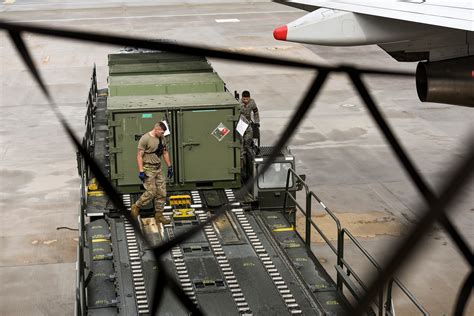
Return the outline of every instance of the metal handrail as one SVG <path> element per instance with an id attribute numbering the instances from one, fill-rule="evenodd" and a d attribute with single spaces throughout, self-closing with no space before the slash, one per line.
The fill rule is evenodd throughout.
<path id="1" fill-rule="evenodd" d="M 380 274 L 381 269 L 377 262 L 350 232 L 344 227 L 341 232 L 341 238 L 344 245 L 344 234 L 346 234 L 349 238 L 365 256 L 372 264 L 377 270 Z M 365 285 L 359 276 L 355 272 L 352 268 L 350 268 L 346 260 L 341 260 L 341 262 L 345 263 L 345 267 L 350 270 L 354 277 L 362 288 L 366 291 L 367 289 Z M 383 288 L 379 293 L 378 302 L 376 302 L 379 311 L 379 315 L 383 315 L 384 307 L 383 298 L 384 300 L 384 293 Z"/>
<path id="2" fill-rule="evenodd" d="M 289 194 L 289 184 L 290 176 L 291 174 L 299 180 L 303 185 L 305 189 L 306 194 L 308 194 L 309 190 L 309 188 L 307 184 L 304 181 L 292 168 L 288 169 L 286 182 L 285 189 L 285 194 L 284 199 L 283 208 L 285 211 L 287 204 L 287 197 Z M 296 202 L 294 199 L 292 200 L 295 202 Z"/>
<path id="3" fill-rule="evenodd" d="M 393 305 L 392 307 L 392 297 L 393 283 L 397 284 L 398 286 L 402 291 L 410 300 L 417 308 L 422 314 L 426 316 L 429 315 L 429 314 L 413 295 L 397 278 L 392 278 L 389 282 L 387 288 L 387 297 L 385 306 L 386 310 L 386 314 L 390 316 L 395 315 L 395 314 L 391 312 L 394 307 Z"/>
<path id="4" fill-rule="evenodd" d="M 341 239 L 339 235 L 341 234 L 341 227 L 342 227 L 339 220 L 335 215 L 319 198 L 313 191 L 308 192 L 310 198 L 314 198 L 321 206 L 326 212 L 328 214 L 329 214 L 334 221 L 336 225 L 337 231 L 337 248 L 335 248 L 322 232 L 312 220 L 311 218 L 311 221 L 320 234 L 330 247 L 338 256 L 338 258 L 340 257 L 338 254 L 338 249 L 343 249 L 339 243 Z M 339 260 L 338 263 L 339 265 Z"/>
<path id="5" fill-rule="evenodd" d="M 289 168 L 287 175 L 283 208 L 286 210 L 288 197 L 294 202 L 298 209 L 305 217 L 305 244 L 307 249 L 311 252 L 311 226 L 315 228 L 330 248 L 337 256 L 337 266 L 341 268 L 341 271 L 347 270 L 347 276 L 352 276 L 363 290 L 367 292 L 367 287 L 362 280 L 344 258 L 344 235 L 347 235 L 350 240 L 354 243 L 361 252 L 371 263 L 375 267 L 379 273 L 382 271 L 378 263 L 350 232 L 347 228 L 343 228 L 339 220 L 335 215 L 321 200 L 314 192 L 310 191 L 308 186 L 305 182 L 294 170 Z M 337 246 L 336 248 L 312 219 L 311 215 L 312 209 L 312 201 L 313 197 L 318 202 L 325 211 L 329 214 L 336 224 L 337 232 Z M 379 315 L 383 315 L 385 310 L 385 314 L 391 316 L 392 300 L 392 291 L 393 283 L 396 283 L 400 288 L 420 311 L 425 315 L 429 315 L 423 307 L 398 279 L 392 278 L 387 287 L 386 302 L 384 307 L 384 289 L 381 290 L 378 296 L 377 302 L 373 302 L 377 305 Z M 290 193 L 289 181 L 291 174 L 301 182 L 305 189 L 306 201 L 306 209 L 304 209 Z M 342 293 L 344 282 L 343 276 L 337 273 L 337 288 Z M 347 282 L 346 286 L 353 294 L 357 289 L 352 289 Z"/>
<path id="6" fill-rule="evenodd" d="M 291 198 L 300 209 L 305 216 L 306 220 L 305 227 L 305 245 L 307 250 L 311 251 L 311 232 L 309 219 L 311 219 L 311 201 L 309 197 L 309 187 L 300 176 L 296 174 L 294 170 L 290 168 L 288 170 L 286 182 L 283 209 L 285 212 L 287 204 L 287 197 L 290 196 Z M 306 212 L 304 212 L 297 202 L 295 198 L 289 193 L 289 186 L 290 174 L 297 178 L 303 185 L 305 189 L 306 195 Z"/>
<path id="7" fill-rule="evenodd" d="M 77 281 L 75 315 L 86 315 L 86 292 L 85 261 L 84 250 L 86 246 L 85 225 L 85 215 L 87 203 L 87 188 L 89 177 L 89 169 L 81 156 L 78 162 L 81 179 L 79 215 L 79 234 L 77 256 L 77 270 L 76 283 Z M 94 65 L 91 78 L 91 84 L 86 103 L 86 117 L 85 121 L 86 127 L 86 134 L 85 138 L 87 141 L 87 136 L 93 138 L 92 122 L 90 118 L 92 117 L 92 112 L 96 104 L 97 98 L 97 89 L 96 66 Z M 87 148 L 90 144 L 86 144 Z"/>

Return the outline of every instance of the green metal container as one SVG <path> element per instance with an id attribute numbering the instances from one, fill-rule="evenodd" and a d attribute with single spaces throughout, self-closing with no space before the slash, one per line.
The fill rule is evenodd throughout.
<path id="1" fill-rule="evenodd" d="M 172 94 L 191 93 L 220 92 L 225 91 L 225 84 L 216 73 L 187 73 L 183 74 L 142 75 L 134 76 L 109 76 L 109 94 L 111 97 L 118 96 L 128 96 Z"/>
<path id="2" fill-rule="evenodd" d="M 204 61 L 187 61 L 183 62 L 151 63 L 123 64 L 116 64 L 109 66 L 109 76 L 120 76 L 143 75 L 164 74 L 185 73 L 208 72 L 212 72 L 213 70 L 211 66 L 207 61 L 203 60 Z"/>
<path id="3" fill-rule="evenodd" d="M 151 130 L 156 122 L 166 120 L 170 128 L 171 135 L 167 137 L 172 163 L 175 169 L 175 177 L 168 182 L 167 189 L 171 191 L 202 188 L 234 188 L 240 186 L 240 142 L 235 131 L 235 125 L 238 118 L 238 103 L 229 92 L 208 92 L 200 93 L 142 96 L 109 97 L 107 106 L 109 133 L 109 146 L 111 173 L 111 177 L 119 191 L 123 193 L 139 192 L 141 183 L 137 176 L 138 170 L 136 159 L 138 141 L 143 134 Z"/>

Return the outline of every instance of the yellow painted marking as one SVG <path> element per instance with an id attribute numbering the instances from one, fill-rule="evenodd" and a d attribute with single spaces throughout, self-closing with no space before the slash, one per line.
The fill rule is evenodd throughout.
<path id="1" fill-rule="evenodd" d="M 98 96 L 108 96 L 108 93 L 99 93 Z"/>
<path id="2" fill-rule="evenodd" d="M 295 229 L 295 228 L 292 224 L 291 227 L 284 227 L 278 228 L 271 230 L 274 232 L 279 232 L 294 231 Z"/>
<path id="3" fill-rule="evenodd" d="M 173 217 L 176 218 L 180 218 L 193 217 L 195 216 L 194 209 L 190 208 L 186 208 L 188 209 L 175 209 L 173 213 Z"/>
<path id="4" fill-rule="evenodd" d="M 104 255 L 95 255 L 94 257 L 93 255 L 93 260 L 96 261 L 101 260 L 105 260 L 106 256 Z"/>
<path id="5" fill-rule="evenodd" d="M 191 203 L 191 196 L 189 195 L 175 195 L 170 197 L 170 204 L 171 206 L 178 205 L 190 205 Z"/>
<path id="6" fill-rule="evenodd" d="M 102 239 L 93 239 L 92 242 L 94 243 L 105 242 L 109 242 L 109 240 L 108 239 L 104 239 L 100 238 Z"/>
<path id="7" fill-rule="evenodd" d="M 105 194 L 105 192 L 103 191 L 89 191 L 88 194 L 88 196 L 104 196 Z"/>
<path id="8" fill-rule="evenodd" d="M 252 262 L 247 262 L 243 263 L 243 266 L 246 267 L 250 266 L 254 266 L 256 265 Z"/>

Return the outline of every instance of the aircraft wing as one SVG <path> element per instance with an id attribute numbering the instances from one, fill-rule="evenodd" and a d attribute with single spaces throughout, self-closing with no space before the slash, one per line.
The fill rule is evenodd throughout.
<path id="1" fill-rule="evenodd" d="M 276 2 L 309 11 L 306 15 L 275 29 L 272 35 L 279 40 L 329 46 L 351 46 L 376 44 L 398 61 L 405 62 L 422 61 L 417 68 L 416 77 L 417 91 L 421 101 L 445 103 L 461 105 L 474 106 L 474 0 L 308 0 L 274 0 Z"/>
<path id="2" fill-rule="evenodd" d="M 401 0 L 397 1 L 389 0 L 334 0 L 330 1 L 314 0 L 276 0 L 276 2 L 308 11 L 312 11 L 318 8 L 324 8 L 336 10 L 405 21 L 469 31 L 474 31 L 474 1 L 468 0 Z"/>

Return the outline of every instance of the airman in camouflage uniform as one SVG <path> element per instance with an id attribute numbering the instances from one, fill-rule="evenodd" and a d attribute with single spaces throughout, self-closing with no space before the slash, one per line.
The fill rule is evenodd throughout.
<path id="1" fill-rule="evenodd" d="M 140 197 L 135 204 L 132 205 L 131 212 L 132 217 L 136 219 L 139 214 L 140 208 L 147 204 L 153 200 L 155 209 L 155 219 L 157 223 L 167 224 L 171 222 L 163 216 L 163 212 L 166 199 L 166 180 L 162 173 L 161 156 L 163 156 L 164 160 L 168 167 L 168 177 L 172 178 L 173 174 L 173 170 L 168 152 L 164 133 L 167 129 L 164 123 L 160 122 L 155 125 L 153 130 L 143 135 L 139 140 L 138 147 L 137 161 L 139 170 L 139 177 L 143 182 L 146 190 Z"/>
<path id="2" fill-rule="evenodd" d="M 255 127 L 259 129 L 260 123 L 259 114 L 257 106 L 254 100 L 250 98 L 250 94 L 249 91 L 243 91 L 241 100 L 240 105 L 240 114 L 244 116 L 249 123 L 253 122 Z M 252 145 L 254 132 L 253 131 L 252 125 L 251 123 L 245 132 L 242 141 L 243 145 L 242 154 L 244 154 Z M 251 117 L 253 112 L 253 118 Z"/>
<path id="3" fill-rule="evenodd" d="M 253 145 L 254 133 L 254 129 L 259 129 L 260 123 L 258 108 L 254 100 L 250 98 L 250 94 L 249 91 L 243 91 L 241 100 L 240 105 L 240 114 L 246 118 L 249 123 L 249 125 L 242 138 L 241 154 L 242 168 L 247 173 L 247 152 L 251 149 Z"/>

